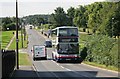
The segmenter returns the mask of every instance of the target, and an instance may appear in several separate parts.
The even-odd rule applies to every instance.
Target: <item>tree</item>
[[[11,24],[7,24],[6,27],[7,28],[9,28],[9,30],[16,30],[16,26],[15,23],[9,23]]]
[[[75,11],[75,16],[73,20],[75,25],[81,28],[81,27],[84,28],[84,31],[85,29],[87,26],[86,27],[87,20],[85,19],[87,19],[85,14],[85,10],[86,11],[84,7],[80,5],[79,8],[78,7]]]
[[[2,28],[2,30],[7,30],[7,24],[13,23],[12,22],[12,21],[10,17],[7,17],[2,19],[2,25],[3,23]]]
[[[72,7],[70,7],[67,11],[68,18],[70,19],[70,25],[73,25],[73,20],[75,13],[75,9]]]
[[[61,26],[68,25],[68,20],[67,22],[68,19],[65,12],[63,8],[59,7],[58,6],[55,10],[55,13],[51,14],[51,23],[52,23],[57,26]]]

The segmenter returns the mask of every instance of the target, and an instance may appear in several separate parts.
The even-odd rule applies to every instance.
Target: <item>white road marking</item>
[[[71,70],[62,66],[54,61],[50,60],[60,67],[68,71],[74,71],[72,70]]]
[[[60,67],[64,69],[63,65],[62,67],[61,65]]]
[[[33,63],[32,65],[33,69],[37,75],[39,77],[40,77],[38,71],[37,73],[37,69]]]
[[[66,69],[68,71],[74,71],[69,69],[67,69],[69,68],[63,68]]]

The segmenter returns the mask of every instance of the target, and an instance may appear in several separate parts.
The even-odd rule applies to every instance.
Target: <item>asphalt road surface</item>
[[[43,79],[45,78],[49,78],[54,79],[52,78],[59,79],[66,78],[71,79],[69,78],[74,79],[76,78],[81,79],[91,79],[98,78],[100,79],[104,77],[106,79],[108,78],[106,77],[111,77],[115,79],[114,77],[118,77],[118,73],[116,72],[106,70],[98,68],[83,64],[77,63],[56,63],[56,62],[52,60],[52,56],[51,54],[53,49],[51,48],[47,48],[47,60],[41,60],[33,61],[32,59],[32,55],[31,50],[33,45],[43,45],[45,40],[46,40],[48,39],[44,38],[44,36],[40,34],[33,29],[26,28],[27,30],[27,34],[29,35],[28,39],[29,43],[28,48],[28,52],[35,68],[36,70],[37,76],[43,78]]]

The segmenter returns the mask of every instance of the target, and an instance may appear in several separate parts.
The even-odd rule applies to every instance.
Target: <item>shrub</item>
[[[111,38],[105,35],[92,35],[92,36],[87,38],[86,41],[86,45],[85,46],[87,47],[88,51],[87,50],[88,55],[86,59],[87,61],[94,62],[101,64],[105,64],[107,66],[111,65],[115,66],[119,64],[116,63],[118,63],[118,59],[115,58],[119,58],[116,56],[118,56],[117,51],[118,49],[115,50],[115,48],[112,48],[117,44],[116,39]],[[113,50],[115,52],[110,52]]]

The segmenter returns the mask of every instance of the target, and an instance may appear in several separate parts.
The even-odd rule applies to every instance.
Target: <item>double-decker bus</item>
[[[54,49],[52,53],[52,57],[54,61],[55,60],[59,62],[60,61],[73,61],[78,62],[80,60],[79,49],[79,40],[78,40],[79,38],[78,29],[77,27],[69,26],[60,26],[62,27],[58,27],[54,29],[52,29],[52,34],[51,38],[52,36],[52,41],[54,42],[52,42],[54,45]]]

